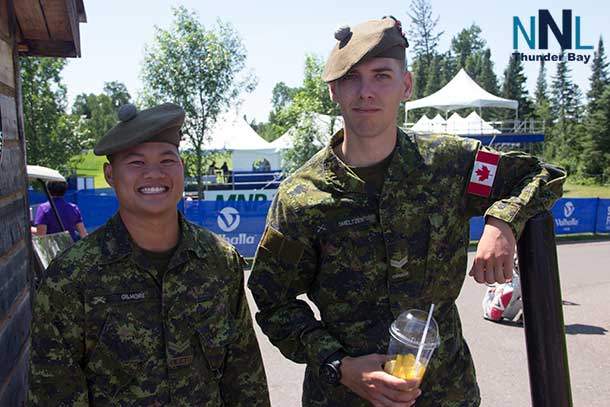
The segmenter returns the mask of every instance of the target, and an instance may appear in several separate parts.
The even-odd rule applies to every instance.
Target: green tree
[[[305,60],[303,85],[290,91],[295,93],[291,101],[283,105],[273,117],[274,121],[270,121],[271,125],[275,126],[275,131],[281,135],[289,130],[293,131],[294,148],[290,151],[285,152],[283,158],[285,170],[291,171],[297,168],[310,158],[324,144],[320,141],[313,144],[313,140],[324,140],[338,129],[338,124],[335,119],[340,113],[340,109],[331,99],[328,85],[321,79],[325,60],[313,54],[307,54]],[[330,123],[328,128],[319,128],[314,114],[330,116]]]
[[[456,59],[450,50],[442,54],[441,71],[441,87],[448,83],[452,79],[453,79],[458,72]]]
[[[77,118],[71,117],[65,113],[66,99],[66,87],[61,81],[61,72],[66,64],[65,59],[24,57],[20,59],[21,77],[23,97],[24,126],[28,164],[42,165],[57,169],[61,172],[65,173],[69,172],[70,158],[81,151],[84,136],[81,124]]]
[[[290,173],[296,170],[309,160],[320,148],[324,143],[324,135],[323,130],[319,128],[316,124],[312,113],[304,112],[300,117],[297,123],[292,129],[294,142],[292,148],[287,150],[282,154],[283,168],[285,172]]]
[[[427,65],[425,61],[423,56],[416,56],[412,59],[411,68],[413,84],[411,99],[416,100],[422,98],[426,96],[426,89],[428,81],[428,72]]]
[[[488,48],[481,53],[480,64],[478,71],[478,75],[476,76],[476,80],[482,88],[495,95],[499,94],[498,84],[498,80],[496,75],[494,71],[494,66],[493,62],[491,58],[491,50]]]
[[[532,113],[532,106],[526,86],[527,79],[524,73],[524,68],[520,58],[511,55],[507,66],[504,71],[504,77],[501,94],[505,99],[517,100],[519,104],[518,115],[520,119],[525,119],[530,117]]]
[[[182,6],[173,9],[174,20],[168,30],[157,27],[152,46],[146,46],[142,74],[145,91],[142,96],[144,106],[149,106],[164,101],[172,101],[183,107],[186,112],[186,119],[182,129],[193,148],[192,154],[200,199],[202,195],[202,177],[205,171],[204,165],[205,145],[209,138],[208,131],[214,124],[219,114],[238,102],[239,95],[244,91],[248,92],[254,89],[256,82],[252,74],[244,74],[246,51],[239,36],[230,24],[217,20],[215,28],[207,29],[199,22],[196,14]]]
[[[582,113],[581,92],[578,86],[572,81],[569,67],[562,51],[560,60],[557,65],[557,70],[552,82],[552,97],[550,101],[551,113],[553,123],[550,135],[547,151],[550,156],[557,159],[560,164],[564,165],[569,172],[575,172],[582,157],[582,128],[580,124]]]
[[[291,109],[296,94],[299,92],[300,88],[287,86],[284,82],[279,82],[274,87],[272,93],[272,109],[268,118],[268,122],[262,126],[259,123],[257,132],[263,137],[268,140],[273,140],[284,134],[287,130],[295,125],[297,120],[297,112]],[[262,131],[265,135],[259,132]]]
[[[596,182],[601,182],[610,178],[610,110],[609,106],[610,100],[610,81],[603,41],[600,36],[597,49],[594,55],[590,80],[590,89],[587,94],[588,102],[586,115],[584,121],[584,126],[587,130],[583,138],[583,158],[580,162],[579,171],[585,177],[591,177]]]
[[[103,93],[98,95],[94,94],[79,94],[75,99],[72,108],[72,114],[82,118],[87,135],[88,142],[85,148],[92,148],[99,139],[110,129],[117,123],[116,110],[110,97]]]
[[[498,80],[493,67],[493,62],[491,58],[491,50],[485,47],[487,42],[481,37],[481,30],[479,26],[473,23],[470,27],[466,28],[461,31],[452,39],[451,46],[451,52],[455,57],[453,62],[449,61],[454,67],[454,76],[462,67],[474,81],[487,91],[495,95],[499,94],[498,84]],[[493,120],[501,117],[506,113],[500,109],[487,109],[482,112],[485,120]]]
[[[302,86],[295,88],[290,88],[279,82],[274,89],[273,108],[269,118],[269,122],[273,127],[273,132],[279,137],[291,128],[297,125],[303,114],[310,113],[315,113],[332,116],[336,116],[340,114],[338,106],[331,100],[328,85],[321,78],[324,66],[324,60],[314,54],[307,54],[305,58],[304,73],[304,77]]]
[[[610,84],[607,84],[603,89],[597,100],[597,108],[587,114],[584,127],[588,130],[583,135],[583,149],[582,158],[579,163],[579,172],[586,178],[591,177],[595,182],[600,183],[604,181],[610,180]]]
[[[128,91],[126,86],[122,83],[117,81],[111,81],[104,84],[103,92],[111,98],[112,104],[117,111],[121,106],[131,101],[131,96]]]
[[[546,70],[544,60],[540,60],[540,64],[539,73],[537,79],[535,93],[534,115],[537,119],[542,120],[545,126],[549,125],[551,119],[550,104],[548,94],[546,76]]]
[[[414,11],[408,14],[411,20],[408,31],[410,44],[415,53],[418,57],[422,57],[429,65],[435,55],[439,40],[443,33],[442,31],[437,32],[437,27],[439,20],[439,16],[433,17],[431,1],[427,0],[412,0],[410,9]]]
[[[116,81],[104,83],[103,93],[99,94],[87,94],[83,93],[76,96],[71,110],[72,114],[80,117],[83,121],[84,130],[87,134],[87,140],[85,148],[92,148],[95,143],[109,130],[117,123],[117,118],[116,113],[119,107],[124,104],[130,102],[131,98],[124,84]]]
[[[457,34],[451,41],[451,50],[455,56],[456,60],[456,66],[457,70],[467,67],[467,61],[468,57],[483,51],[486,44],[485,40],[481,36],[481,30],[479,26],[473,23],[470,27],[464,29]],[[470,72],[466,69],[469,74],[474,77],[474,72]]]
[[[595,111],[598,107],[598,102],[605,88],[610,82],[610,77],[608,71],[608,66],[609,64],[606,59],[604,45],[602,37],[600,37],[596,51],[594,53],[594,57],[592,63],[592,73],[590,79],[590,88],[587,94],[589,105],[588,107],[589,111]]]
[[[426,85],[425,92],[424,92],[426,96],[432,94],[442,88],[442,74],[441,70],[442,68],[442,55],[434,55],[431,59],[430,64],[428,68],[428,80]]]

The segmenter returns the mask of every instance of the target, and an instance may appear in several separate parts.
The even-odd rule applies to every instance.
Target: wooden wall
[[[29,209],[26,190],[27,184],[25,161],[25,142],[21,117],[21,96],[15,35],[16,27],[14,13],[14,0],[0,0],[0,113],[3,142],[0,160],[0,406],[18,406],[24,403],[27,386],[27,374],[31,315],[30,294],[31,270],[31,250],[29,226]]]

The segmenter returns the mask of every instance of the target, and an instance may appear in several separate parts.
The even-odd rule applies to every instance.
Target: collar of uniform
[[[200,228],[187,220],[182,213],[178,211],[181,234],[178,246],[168,266],[170,269],[188,261],[190,257],[188,254],[191,253],[200,258],[204,258],[208,253],[210,245],[206,244],[202,244],[202,240],[205,239]]]
[[[133,253],[133,248],[135,244],[132,240],[118,212],[107,223],[105,232],[102,236],[102,258],[105,259],[104,263],[109,264],[117,261]],[[187,261],[189,257],[187,253],[192,252],[198,257],[203,258],[207,253],[204,246],[200,244],[197,227],[186,220],[182,213],[178,211],[178,217],[181,234],[178,245],[169,266],[173,267]]]
[[[132,242],[129,234],[118,212],[109,219],[109,220],[104,227],[106,231],[99,237],[101,238],[102,258],[104,263],[107,264],[115,262],[131,254],[132,250]]]
[[[388,175],[386,179],[386,183],[398,182],[404,185],[405,182],[413,181],[410,177],[411,173],[423,167],[424,161],[411,137],[406,134],[402,129],[397,128],[397,143],[395,152],[388,168]]]
[[[326,178],[328,182],[334,185],[336,189],[342,192],[347,192],[366,193],[365,187],[365,183],[338,157],[334,151],[335,147],[343,142],[344,136],[344,130],[340,128],[332,137],[329,144],[326,149],[326,156],[324,160],[324,166]]]
[[[335,154],[334,148],[342,142],[344,138],[343,128],[333,135],[327,149],[324,161],[324,166],[327,180],[334,185],[339,191],[348,192],[366,193],[365,184],[342,160]],[[396,149],[389,165],[388,170],[388,175],[386,181],[391,180],[404,180],[405,176],[423,165],[423,160],[412,140],[399,128],[397,128],[397,138]]]

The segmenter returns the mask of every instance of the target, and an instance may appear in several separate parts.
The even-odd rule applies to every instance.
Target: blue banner
[[[475,217],[470,219],[470,230],[469,239],[472,240],[479,240],[482,234],[485,225],[483,216],[478,216],[480,217]]]
[[[587,233],[595,233],[595,223],[598,200],[598,198],[561,198],[555,204],[552,209],[555,223],[555,232],[557,235],[564,234]]]
[[[89,233],[105,223],[118,209],[118,201],[114,192],[114,190],[110,189],[103,192],[95,192],[95,190],[82,190],[77,192],[75,200],[72,202],[76,203],[80,210],[85,226]]]
[[[186,218],[213,232],[231,243],[243,257],[253,257],[264,230],[266,218],[271,201],[186,201],[184,210]]]
[[[610,233],[610,199],[598,199],[597,217],[596,226],[596,233]]]
[[[187,201],[179,202],[178,208],[189,220],[202,226],[224,238],[236,247],[243,257],[253,257],[265,227],[266,215],[272,201]],[[586,198],[563,198],[558,200],[552,209],[554,217],[556,234],[593,233],[610,233],[610,199]],[[66,195],[67,200],[79,206],[87,230],[91,232],[106,222],[118,209],[118,201],[112,189],[69,191]],[[475,217],[470,220],[470,240],[480,240],[484,226],[484,217]],[[34,210],[38,203],[47,201],[44,195],[30,190],[30,203]]]

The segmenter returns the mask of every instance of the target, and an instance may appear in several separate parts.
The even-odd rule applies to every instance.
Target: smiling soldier
[[[269,406],[266,378],[243,287],[243,260],[233,247],[209,232],[187,221],[176,209],[183,192],[183,165],[178,150],[185,113],[179,106],[168,103],[138,112],[133,105],[123,105],[119,113],[120,122],[99,141],[94,150],[96,155],[106,155],[109,163],[104,164],[105,179],[114,188],[119,204],[118,213],[88,237],[78,243],[53,262],[47,270],[35,300],[32,328],[29,406]]]
[[[417,406],[470,407],[479,405],[480,400],[472,359],[462,334],[455,302],[466,275],[469,217],[485,214],[486,224],[471,273],[478,282],[502,282],[511,277],[515,242],[529,217],[550,207],[561,194],[565,173],[523,153],[500,154],[481,146],[477,140],[444,135],[408,135],[396,126],[399,103],[409,98],[412,80],[405,63],[406,41],[398,21],[390,17],[336,30],[336,44],[326,64],[323,78],[329,85],[331,97],[340,107],[345,127],[333,136],[329,144],[281,184],[268,216],[268,222],[255,259],[249,285],[259,308],[257,321],[272,343],[294,362],[307,364],[303,387],[303,407]],[[434,302],[442,340],[421,383],[399,379],[383,372],[391,322],[402,312],[411,308],[426,309]],[[321,312],[317,320],[308,304],[297,297],[305,293]]]

